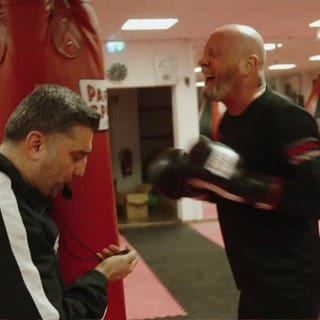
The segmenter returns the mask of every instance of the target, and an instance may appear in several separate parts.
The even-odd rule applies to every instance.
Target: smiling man
[[[110,256],[119,251],[118,247],[111,244],[97,255],[101,261],[94,270],[89,271],[79,278],[68,288],[64,288],[61,281],[57,251],[58,230],[50,215],[50,199],[56,196],[68,183],[84,174],[87,162],[87,156],[91,152],[94,133],[98,127],[100,117],[93,109],[89,108],[79,95],[64,87],[56,85],[40,85],[23,100],[10,117],[6,125],[3,142],[0,146],[0,276],[1,284],[0,319],[92,319],[103,318],[107,305],[106,287],[108,282],[121,279],[131,273],[137,263],[137,253],[133,250],[126,254]]]
[[[215,29],[208,39],[199,63],[206,78],[204,95],[209,101],[224,102],[226,110],[219,125],[218,143],[202,137],[187,153],[183,150],[175,149],[165,150],[150,166],[150,180],[159,191],[172,198],[191,197],[215,202],[227,254],[236,285],[240,292],[238,319],[305,319],[319,319],[320,309],[320,240],[318,226],[320,215],[320,137],[316,122],[310,114],[287,98],[268,87],[264,76],[265,56],[262,36],[250,26],[229,24]]]
[[[205,160],[206,181],[193,181],[193,187],[208,189],[214,192],[213,198],[217,205],[219,220],[225,243],[226,250],[237,287],[240,291],[238,319],[318,319],[320,311],[320,241],[318,227],[320,207],[320,139],[317,126],[311,115],[287,98],[269,88],[265,79],[265,55],[263,38],[255,29],[249,26],[236,24],[228,24],[215,29],[208,39],[199,63],[206,78],[206,83],[203,94],[209,101],[223,101],[227,109],[219,125],[219,139],[220,145],[209,141],[200,141],[190,152],[191,161],[198,163],[204,151],[211,155]]]

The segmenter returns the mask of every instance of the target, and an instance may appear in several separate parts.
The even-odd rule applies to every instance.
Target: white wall
[[[109,103],[110,131],[111,156],[112,160],[113,177],[116,179],[116,185],[117,191],[126,191],[136,186],[141,183],[141,171],[140,148],[137,105],[137,91],[134,89],[126,89],[120,90],[114,89],[109,92],[111,103]],[[119,152],[124,148],[130,148],[132,151],[132,174],[128,176],[123,176],[121,170],[119,155]]]
[[[174,138],[175,147],[186,148],[190,146],[197,138],[199,133],[198,112],[197,91],[195,85],[195,76],[193,70],[194,65],[192,43],[184,40],[168,40],[158,41],[148,40],[140,41],[127,41],[125,52],[118,54],[105,54],[106,66],[106,70],[115,62],[122,63],[127,67],[128,73],[127,77],[123,81],[116,83],[108,81],[108,88],[132,88],[171,85],[174,93],[172,98]],[[134,120],[138,126],[137,118],[134,118],[133,113],[128,114],[124,105],[118,108],[126,114],[118,115],[120,123],[115,122],[111,131],[111,139],[114,150],[111,150],[113,161],[117,162],[115,158],[120,147],[128,144],[130,139],[134,154],[137,154],[140,147],[138,143],[139,135],[138,128],[133,125]],[[188,199],[183,199],[178,201],[178,217],[182,220],[195,220],[202,218],[202,206],[201,202]],[[162,72],[168,71],[168,65],[166,62],[166,70],[159,68],[159,60],[164,60],[169,61],[169,77],[161,78]],[[114,176],[119,178],[119,169],[117,165],[114,165]],[[120,179],[117,183],[117,189],[121,188],[124,181]],[[136,176],[131,178],[132,183],[136,182],[140,179]],[[130,130],[125,126],[130,122]],[[133,97],[126,100],[129,104]],[[130,111],[134,107],[130,106]],[[127,117],[133,117],[129,120]]]
[[[126,42],[126,47],[124,52],[115,54],[105,54],[105,58],[106,71],[114,62],[119,62],[126,65],[128,72],[127,78],[119,83],[109,82],[108,88],[150,87],[150,86],[173,85],[187,77],[192,78],[191,80],[194,81],[194,75],[191,66],[189,68],[189,56],[190,44],[188,41],[180,40],[160,40],[156,41],[152,40],[138,40]],[[160,57],[166,57],[171,59],[172,63],[172,67],[171,69],[174,76],[167,80],[160,81],[155,70],[155,65]]]

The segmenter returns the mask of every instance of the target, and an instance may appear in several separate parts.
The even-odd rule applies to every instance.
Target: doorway
[[[122,89],[108,89],[109,128],[110,132],[110,143],[112,167],[115,184],[119,224],[134,224],[138,222],[151,223],[177,220],[177,213],[176,202],[166,198],[156,192],[151,186],[147,184],[146,169],[152,158],[160,151],[173,146],[172,101],[171,87],[165,87],[132,88]],[[147,215],[141,218],[136,219],[128,218],[126,203],[127,194],[137,192],[135,191],[148,193]],[[132,161],[130,174],[126,175],[123,171],[121,161],[121,155],[125,149],[131,152]]]

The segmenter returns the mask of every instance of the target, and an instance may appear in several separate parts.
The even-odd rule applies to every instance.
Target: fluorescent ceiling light
[[[294,64],[273,64],[275,65],[271,65],[267,68],[270,70],[287,70],[295,68],[297,66]]]
[[[270,51],[275,49],[278,48],[282,47],[282,43],[266,43],[264,44],[264,48],[266,51]]]
[[[166,19],[129,19],[122,25],[121,29],[124,30],[159,30],[168,29],[178,22],[178,19],[173,18],[170,18]]]
[[[317,55],[309,57],[309,60],[312,61],[320,61],[320,55]]]
[[[200,81],[196,82],[196,87],[204,87],[205,84],[204,81]]]
[[[317,20],[309,24],[309,27],[320,27],[320,20]]]
[[[195,67],[194,70],[195,73],[197,73],[201,72],[202,68],[201,70],[201,67]]]

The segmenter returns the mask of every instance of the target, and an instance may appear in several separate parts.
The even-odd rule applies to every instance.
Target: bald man
[[[209,101],[223,101],[227,109],[221,120],[218,133],[219,143],[203,137],[188,152],[171,148],[158,155],[149,165],[148,176],[155,189],[174,199],[188,197],[216,202],[220,224],[225,244],[226,251],[237,287],[240,291],[238,319],[318,319],[320,307],[320,243],[318,227],[320,216],[320,139],[316,123],[310,114],[287,98],[271,90],[266,84],[264,72],[265,56],[263,38],[253,27],[232,24],[220,27],[213,32],[206,45],[199,63],[206,78],[203,94]]]
[[[226,250],[236,284],[240,291],[238,319],[318,319],[320,295],[320,245],[318,227],[318,220],[320,216],[320,147],[318,129],[314,120],[307,112],[285,97],[267,87],[264,73],[265,55],[263,39],[259,33],[251,27],[232,24],[217,28],[208,39],[203,55],[199,62],[206,79],[203,94],[205,98],[214,101],[222,101],[227,107],[219,128],[219,141],[240,155],[247,171],[237,182],[238,197],[232,197],[227,193],[220,193],[221,189],[206,185],[198,181],[193,181],[193,186],[211,191],[211,200],[216,202]],[[258,185],[264,192],[263,205],[257,206],[258,193],[256,189]],[[226,172],[230,169],[222,166],[229,162],[224,160],[217,171]],[[224,186],[233,182],[225,178]],[[243,182],[251,183],[249,189]]]

